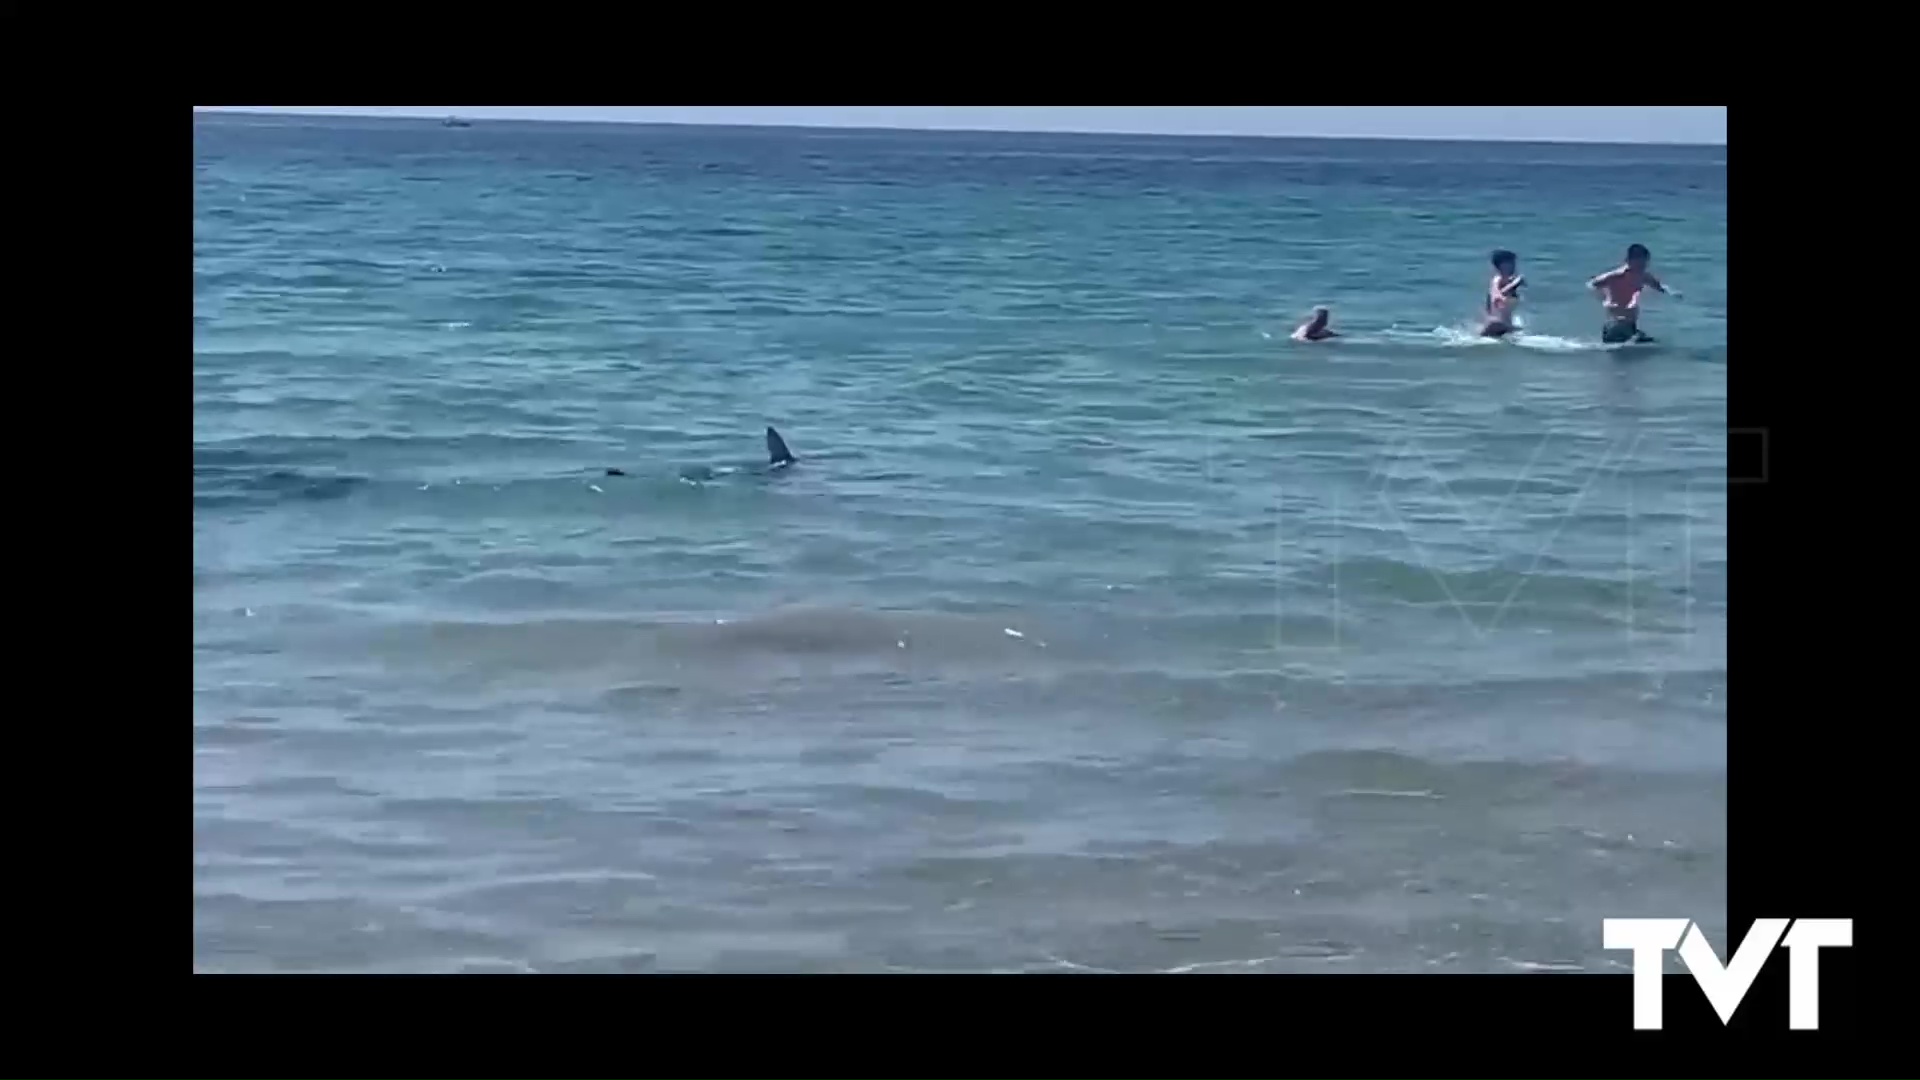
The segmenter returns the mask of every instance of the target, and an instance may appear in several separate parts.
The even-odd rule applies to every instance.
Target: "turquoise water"
[[[1599,948],[1602,916],[1724,909],[1726,661],[1725,148],[1504,145],[287,120],[195,117],[194,299],[195,963],[197,970],[1555,970],[1620,966]],[[1599,306],[1580,286],[1638,240],[1686,301],[1647,300],[1652,347],[1599,349]],[[1518,250],[1530,282],[1519,341],[1487,344],[1468,335],[1495,245]],[[1301,346],[1286,335],[1312,304],[1331,303],[1342,342]],[[777,425],[802,461],[772,474],[759,468],[764,426]]]

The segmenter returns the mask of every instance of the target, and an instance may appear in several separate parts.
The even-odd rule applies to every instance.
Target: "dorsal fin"
[[[770,466],[782,466],[791,464],[796,460],[790,451],[781,435],[771,426],[767,426],[765,437]]]

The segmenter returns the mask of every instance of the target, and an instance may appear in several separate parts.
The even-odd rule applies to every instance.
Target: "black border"
[[[1786,963],[1770,961],[1730,1028],[1723,1029],[1686,976],[1668,976],[1666,1032],[1631,1032],[1628,976],[1336,976],[1194,981],[1124,977],[1065,982],[921,976],[898,982],[699,977],[543,984],[397,978],[197,981],[186,1003],[188,1058],[213,1075],[354,1073],[368,1068],[466,1076],[688,1072],[1161,1075],[1454,1071],[1501,1075],[1637,1073],[1688,1065],[1771,1072],[1871,1068],[1849,1052],[1884,1032],[1884,997],[1867,992],[1864,951],[1895,964],[1864,883],[1901,872],[1862,857],[1852,838],[1898,826],[1872,812],[1874,760],[1902,761],[1884,727],[1898,720],[1864,690],[1880,684],[1856,618],[1837,610],[1858,587],[1848,569],[1886,565],[1855,530],[1887,526],[1889,511],[1838,500],[1837,479],[1857,475],[1874,432],[1900,429],[1867,417],[1859,387],[1891,375],[1824,364],[1815,343],[1769,341],[1755,328],[1750,353],[1729,363],[1729,427],[1764,432],[1765,454],[1730,435],[1731,509],[1741,610],[1730,648],[1739,652],[1738,735],[1730,721],[1730,913],[1736,936],[1758,915],[1854,917],[1855,948],[1823,952],[1823,1031],[1785,1032]],[[113,985],[122,973],[185,970],[163,943],[181,939],[168,896],[174,859],[162,808],[177,804],[164,672],[145,669],[165,657],[166,581],[178,568],[164,552],[166,401],[174,400],[167,326],[179,326],[183,107],[144,106],[81,123],[44,121],[42,152],[60,159],[35,187],[46,208],[22,214],[26,251],[54,252],[50,303],[25,317],[49,331],[24,389],[48,401],[92,398],[80,415],[62,407],[65,438],[15,446],[45,501],[27,517],[56,522],[59,591],[40,600],[71,631],[62,658],[82,665],[85,706],[60,721],[81,746],[33,771],[50,786],[35,799],[62,817],[99,806],[105,835],[47,841],[22,886],[47,890],[71,932],[41,943],[49,969]],[[1814,258],[1807,275],[1840,274],[1834,308],[1867,318],[1858,280],[1879,257],[1837,249],[1882,235],[1866,215],[1905,204],[1894,192],[1868,194],[1875,183],[1748,123],[1752,169],[1742,235],[1780,237],[1786,261]],[[145,1040],[108,1039],[94,1061],[156,1062]],[[1852,417],[1851,430],[1821,440],[1806,421],[1818,416]],[[1763,294],[1799,290],[1753,273]],[[1773,264],[1777,253],[1754,241],[1753,265]],[[1787,704],[1804,687],[1806,712]],[[717,82],[702,97],[726,100]]]
[[[1853,608],[1870,599],[1878,561],[1892,554],[1879,541],[1891,496],[1905,478],[1887,468],[1894,485],[1876,484],[1876,471],[1899,461],[1897,448],[1879,446],[1901,421],[1877,416],[1875,394],[1836,374],[1855,361],[1847,345],[1769,334],[1766,311],[1754,308],[1755,328],[1742,333],[1752,352],[1729,362],[1729,594],[1739,597],[1729,639],[1729,740],[1729,934],[1743,936],[1756,918],[1852,918],[1853,947],[1821,951],[1821,1031],[1786,1032],[1787,963],[1769,961],[1725,1031],[1710,1014],[1695,1039],[1724,1041],[1730,1055],[1755,1041],[1776,1045],[1760,1067],[1781,1067],[1777,1048],[1820,1049],[1825,1068],[1871,1069],[1862,1050],[1887,1038],[1893,992],[1884,990],[1888,915],[1879,911],[1898,870],[1866,842],[1888,819],[1873,805],[1899,782],[1875,777],[1876,758],[1901,763],[1904,732],[1887,732],[1883,695],[1863,690],[1882,683],[1884,659],[1860,644],[1869,616]],[[1873,247],[1884,228],[1873,219],[1882,200],[1898,197],[1867,170],[1852,173],[1843,184],[1787,130],[1773,131],[1755,108],[1746,121],[1743,211],[1741,257],[1765,297],[1774,252],[1797,249],[1801,238],[1831,239],[1822,260],[1874,268],[1894,256]],[[1678,996],[1698,1003],[1702,996],[1686,976],[1667,976],[1669,1010]],[[1845,426],[1831,435],[1816,430],[1827,417]]]

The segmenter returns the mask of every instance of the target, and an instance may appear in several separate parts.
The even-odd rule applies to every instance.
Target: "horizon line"
[[[1054,128],[1011,129],[961,126],[925,127],[794,122],[786,123],[705,122],[660,120],[494,117],[444,113],[392,114],[279,112],[255,108],[193,106],[194,115],[268,117],[280,119],[399,121],[459,119],[474,123],[497,123],[572,126],[727,128],[774,130],[995,134],[1018,135],[1137,136],[1180,139],[1185,138],[1401,142],[1480,143],[1637,147],[1660,146],[1726,149],[1727,143],[1680,140],[1646,140],[1633,142],[1608,139],[1438,136],[1434,135],[1283,134],[1190,131],[1176,132],[1112,129]]]

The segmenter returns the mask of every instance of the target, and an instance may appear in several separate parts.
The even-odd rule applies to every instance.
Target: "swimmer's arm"
[[[1625,267],[1619,267],[1596,276],[1587,283],[1587,288],[1597,290],[1602,289],[1609,283],[1619,278],[1625,271]]]
[[[1510,296],[1514,295],[1525,282],[1524,275],[1516,275],[1512,280],[1502,285],[1496,284],[1496,291],[1503,295]]]
[[[1648,272],[1645,276],[1646,282],[1659,292],[1677,298],[1681,298],[1679,291],[1668,287],[1656,276]]]

